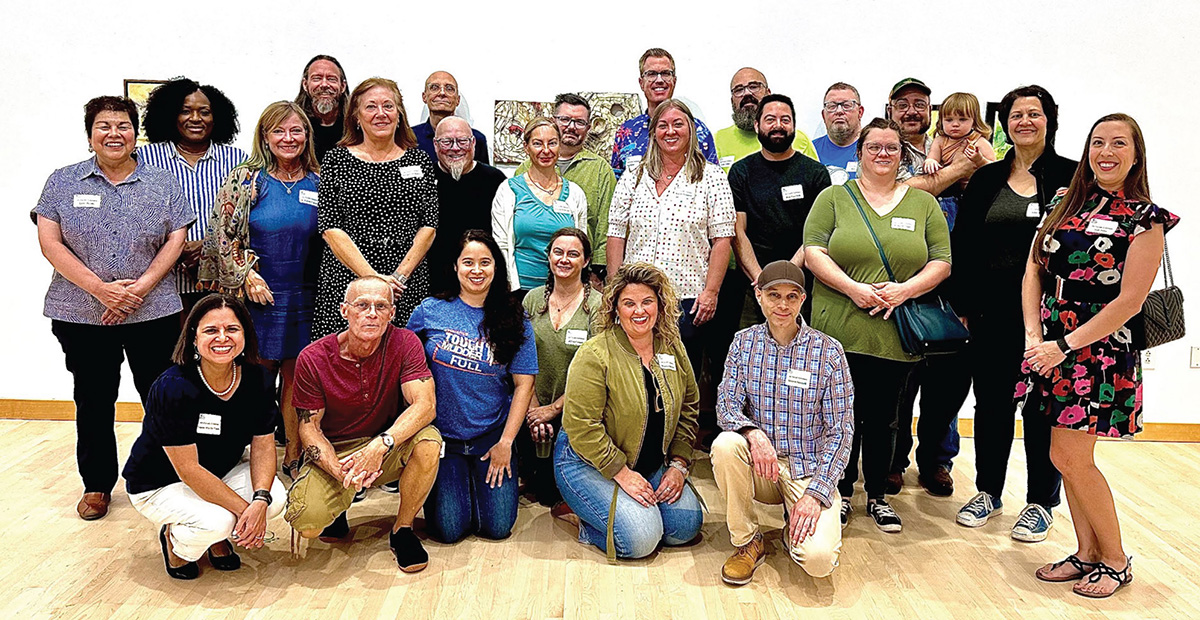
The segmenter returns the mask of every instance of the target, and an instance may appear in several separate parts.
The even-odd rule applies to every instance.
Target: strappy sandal
[[[1108,593],[1093,593],[1081,589],[1082,584],[1076,584],[1073,588],[1074,593],[1085,597],[1101,599],[1110,597],[1123,587],[1133,581],[1132,566],[1132,556],[1127,556],[1127,566],[1119,572],[1103,563],[1097,563],[1095,569],[1087,578],[1087,584],[1096,584],[1103,578],[1108,577],[1118,582],[1118,586]]]
[[[1078,580],[1093,573],[1101,563],[1095,563],[1083,561],[1075,555],[1073,553],[1063,560],[1049,565],[1049,569],[1044,572],[1045,567],[1039,568],[1035,573],[1036,578],[1045,582],[1058,583]],[[1055,571],[1066,564],[1070,564],[1077,572],[1070,575],[1055,577],[1047,577],[1045,573]]]

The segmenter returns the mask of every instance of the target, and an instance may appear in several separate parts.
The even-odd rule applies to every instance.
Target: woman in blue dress
[[[292,102],[281,101],[269,105],[258,120],[251,158],[231,172],[219,190],[205,236],[200,271],[201,286],[247,298],[260,345],[260,354],[269,366],[282,374],[280,405],[286,436],[284,472],[291,477],[299,465],[300,447],[297,437],[295,411],[291,404],[295,359],[309,342],[320,257],[317,231],[318,163],[315,156],[310,122],[302,109]]]

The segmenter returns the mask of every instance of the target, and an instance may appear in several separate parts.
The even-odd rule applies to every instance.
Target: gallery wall
[[[1157,202],[1184,217],[1170,238],[1178,283],[1192,296],[1187,315],[1195,335],[1153,351],[1155,369],[1146,371],[1147,422],[1200,422],[1194,412],[1200,371],[1188,368],[1189,346],[1200,346],[1200,281],[1193,185],[1198,174],[1189,117],[1200,94],[1195,35],[1200,16],[1196,3],[1100,1],[1028,4],[907,2],[799,3],[745,1],[707,8],[690,2],[629,2],[529,4],[505,3],[287,3],[213,2],[197,5],[157,3],[23,3],[19,13],[6,15],[5,37],[0,38],[6,89],[0,103],[0,204],[4,205],[0,262],[7,267],[0,316],[7,359],[0,374],[0,399],[70,399],[71,381],[41,305],[52,269],[40,255],[29,216],[48,173],[87,157],[81,105],[93,95],[121,93],[122,79],[186,76],[220,87],[239,106],[243,131],[236,144],[248,149],[247,135],[266,103],[295,96],[303,63],[317,52],[340,58],[352,83],[375,74],[392,78],[402,87],[409,116],[420,118],[423,78],[440,68],[456,74],[476,127],[491,136],[492,104],[495,99],[548,100],[560,92],[579,90],[637,92],[637,57],[649,46],[665,47],[675,55],[679,77],[677,94],[691,101],[712,130],[730,125],[729,79],[738,68],[751,64],[765,73],[774,92],[788,94],[799,104],[798,125],[812,137],[823,134],[818,109],[825,87],[838,80],[858,86],[870,116],[881,113],[889,86],[903,77],[917,76],[932,86],[934,103],[954,91],[966,91],[992,102],[1017,85],[1037,83],[1047,87],[1060,102],[1059,151],[1079,158],[1090,123],[1107,112],[1124,111],[1138,118],[1146,135],[1151,185]],[[137,400],[127,373],[120,398]]]

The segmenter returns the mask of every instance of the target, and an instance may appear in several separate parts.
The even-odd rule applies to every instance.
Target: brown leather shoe
[[[932,495],[940,497],[946,497],[952,495],[954,491],[954,482],[949,470],[942,466],[936,466],[931,476],[922,472],[919,477],[919,481],[926,491]]]
[[[92,492],[90,493],[84,493],[77,506],[77,512],[82,520],[88,521],[100,519],[107,515],[111,497],[109,493]]]
[[[721,575],[724,582],[733,585],[744,585],[750,582],[757,567],[764,562],[767,554],[761,533],[756,533],[753,539],[747,544],[738,548],[732,556],[727,559],[722,568]]]
[[[903,472],[892,472],[887,475],[885,487],[885,494],[890,495],[895,495],[900,493],[904,485]]]

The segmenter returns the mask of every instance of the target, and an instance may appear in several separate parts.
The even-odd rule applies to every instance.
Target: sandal
[[[1123,587],[1133,581],[1132,566],[1132,556],[1127,556],[1127,566],[1122,570],[1118,571],[1101,562],[1096,564],[1096,568],[1087,578],[1087,584],[1096,584],[1103,578],[1107,577],[1115,580],[1118,584],[1112,591],[1105,593],[1094,593],[1086,591],[1080,589],[1082,582],[1073,586],[1073,592],[1082,596],[1099,599],[1110,597]]]
[[[1078,580],[1094,572],[1101,563],[1084,562],[1073,553],[1063,560],[1050,564],[1048,570],[1044,567],[1040,568],[1035,572],[1035,576],[1041,581],[1053,583],[1058,583]],[[1070,575],[1050,578],[1046,576],[1046,573],[1057,570],[1065,564],[1069,564],[1076,569],[1076,573]]]

